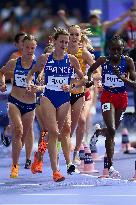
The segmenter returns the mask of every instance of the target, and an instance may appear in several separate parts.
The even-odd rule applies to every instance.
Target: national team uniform
[[[85,101],[87,101],[91,99],[91,97],[90,90],[88,89],[85,90],[84,86],[83,86],[78,89],[76,90],[78,91],[72,91],[71,94],[71,99],[70,101],[72,106],[80,97],[86,96],[85,97]],[[73,55],[78,59],[82,72],[83,72],[84,75],[86,71],[86,65],[83,60],[82,56],[83,52],[83,49],[81,48],[79,48],[77,53]],[[75,83],[76,85],[76,80]]]
[[[26,78],[27,78],[28,73],[32,68],[35,64],[36,62],[37,61],[33,60],[32,64],[29,69],[24,69],[21,64],[21,57],[19,57],[16,62],[16,66],[14,71],[13,86],[16,86],[22,88],[26,88],[27,86]],[[17,107],[20,111],[21,115],[24,115],[26,113],[34,110],[36,106],[36,103],[29,104],[22,102],[14,97],[10,94],[8,97],[8,102],[16,105]]]
[[[108,106],[109,103],[113,104],[116,110],[117,109],[126,109],[126,108],[128,104],[128,95],[126,90],[126,86],[123,81],[116,76],[113,70],[113,68],[111,64],[109,59],[107,59],[105,63],[102,66],[102,81],[103,89],[104,89],[101,96],[101,103],[103,104],[102,107],[103,112],[109,109]],[[125,56],[121,56],[121,60],[119,65],[118,66],[120,73],[125,75],[127,72],[127,64],[125,58]]]
[[[65,103],[70,101],[70,93],[68,92],[64,92],[61,87],[65,84],[68,85],[70,85],[71,78],[73,74],[73,69],[71,66],[68,54],[65,54],[64,58],[60,60],[55,60],[53,57],[53,53],[51,53],[48,58],[47,62],[44,69],[45,80],[45,84],[46,86],[43,95],[49,99],[56,109],[58,108]]]

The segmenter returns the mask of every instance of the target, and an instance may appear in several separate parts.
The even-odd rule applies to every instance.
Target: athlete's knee
[[[78,126],[77,129],[83,129],[85,127],[86,121],[85,117],[81,117],[78,122]]]
[[[69,123],[67,123],[63,126],[62,131],[63,135],[67,135],[67,134],[71,133],[71,124]]]
[[[14,125],[14,130],[16,137],[20,137],[18,138],[22,137],[23,133],[23,127],[20,123],[20,125],[16,126],[18,125]]]
[[[59,132],[60,131],[56,128],[52,128],[51,130],[48,130],[49,136],[49,138],[58,138]]]

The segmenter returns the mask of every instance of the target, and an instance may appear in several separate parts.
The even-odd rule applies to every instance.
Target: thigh
[[[115,110],[114,106],[110,103],[102,103],[102,115],[105,123],[108,129],[109,128],[111,128],[109,127],[115,128]]]
[[[44,129],[46,128],[44,127],[46,123],[45,121],[45,117],[44,119],[42,112],[41,105],[37,105],[37,108],[36,106],[35,112],[36,118],[39,124],[41,130],[44,131],[46,131]]]
[[[125,109],[116,109],[115,114],[115,122],[116,130],[119,126],[121,121],[122,121],[125,111]]]
[[[91,103],[90,99],[89,101],[85,101],[84,104],[83,108],[81,112],[80,118],[85,118],[86,119],[90,111]]]
[[[62,128],[60,134],[59,139],[63,138],[67,135],[69,134],[70,136],[71,130],[71,105],[70,107],[67,114]]]
[[[35,115],[35,111],[33,109],[33,111],[25,113],[22,117],[23,130],[23,134],[25,137],[30,129],[31,128],[33,127],[34,119]]]
[[[45,97],[41,97],[40,106],[41,104],[42,115],[44,118],[46,122],[46,124],[44,121],[44,128],[48,130],[48,132],[50,132],[55,129],[55,130],[58,129],[57,119],[56,118],[56,110],[54,106],[53,105],[50,100],[47,100],[49,99]]]
[[[79,98],[72,106],[71,109],[71,133],[73,134],[75,128],[79,119],[79,117],[83,108],[85,100],[84,97]]]
[[[68,112],[70,108],[70,102],[66,102],[68,103],[65,103],[58,108],[57,111],[57,119],[59,131],[61,131],[61,130],[63,126],[65,121],[68,114]]]
[[[17,106],[11,103],[9,103],[8,106],[8,113],[11,123],[14,129],[14,127],[17,127],[22,126],[21,114],[20,111],[17,107]]]

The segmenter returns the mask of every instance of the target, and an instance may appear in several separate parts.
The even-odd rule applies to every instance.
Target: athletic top
[[[26,88],[27,86],[26,78],[27,78],[28,73],[36,63],[36,62],[37,61],[33,60],[31,65],[30,68],[26,69],[22,67],[21,61],[21,57],[19,57],[16,62],[16,66],[14,72],[13,86],[16,86],[22,88]],[[35,79],[34,80],[35,82]]]
[[[65,54],[63,59],[59,60],[55,60],[53,57],[53,53],[52,52],[49,56],[46,64],[44,70],[45,81],[46,89],[57,91],[62,91],[64,92],[61,88],[62,85],[65,84],[70,85],[70,81],[73,73],[73,68],[71,66],[68,54]]]
[[[91,25],[90,25],[88,29],[89,32],[90,30],[90,33],[93,33],[88,36],[91,41],[93,47],[96,48],[103,48],[104,44],[104,34],[103,30],[102,25],[98,25],[95,27]]]
[[[80,65],[81,71],[82,69],[83,74],[85,74],[87,65],[85,63],[82,56],[83,54],[83,48],[79,48],[76,54],[73,55],[78,59]],[[84,91],[84,86],[79,87],[81,88],[76,89],[76,91],[71,91],[71,93],[76,94],[83,93]],[[77,79],[72,79],[71,83],[76,85],[77,83]]]
[[[104,90],[114,93],[121,93],[126,91],[126,86],[123,81],[116,76],[113,70],[113,66],[110,63],[110,59],[108,58],[104,64],[102,66],[102,83]],[[119,65],[118,66],[119,69],[121,74],[126,74],[127,70],[127,66],[128,68],[126,61],[125,56],[121,56],[121,60]]]

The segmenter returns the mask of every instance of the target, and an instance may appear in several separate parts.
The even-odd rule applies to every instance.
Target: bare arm
[[[60,18],[64,23],[67,27],[70,27],[71,25],[66,16],[65,10],[59,10],[57,13]],[[82,29],[86,29],[91,25],[88,23],[80,23],[79,25]]]
[[[43,70],[47,60],[48,56],[48,54],[43,55],[45,54],[42,55],[40,56],[37,62],[34,67],[30,70],[27,76],[27,79],[26,80],[28,85],[31,85],[33,78],[34,73],[39,72],[41,73]]]
[[[88,75],[88,79],[91,80],[91,76],[94,71],[99,67],[102,65],[103,65],[103,64],[106,60],[106,58],[104,57],[99,57],[93,65],[91,66],[90,67],[87,74]]]
[[[128,70],[129,78],[124,75],[122,75],[117,67],[114,67],[114,71],[117,76],[118,77],[124,82],[130,86],[134,88],[136,88],[136,75],[135,68],[133,60],[129,57],[126,57],[126,61],[128,66]]]
[[[9,60],[6,65],[1,68],[0,71],[0,84],[5,84],[5,75],[8,74],[9,74],[11,78],[13,77],[14,69],[16,64],[16,60],[12,60],[14,59],[10,60]]]
[[[0,90],[1,92],[5,92],[7,89],[6,83],[5,80],[5,78],[6,80],[5,75],[8,74],[10,79],[11,77],[12,79],[13,75],[16,62],[16,60],[11,60],[7,62],[7,64],[0,69]]]
[[[84,61],[86,61],[84,62],[90,66],[92,66],[93,63],[95,63],[95,61],[93,57],[89,51],[85,50],[83,52],[83,56],[82,56]],[[97,76],[97,79],[99,77],[100,79],[101,75],[100,68],[96,68],[98,69],[94,70],[93,74],[96,74],[93,76]]]
[[[65,10],[59,10],[57,13],[60,18],[64,23],[68,28],[70,25],[70,24],[66,16]]]
[[[128,11],[126,12],[117,18],[112,21],[106,21],[102,23],[103,29],[106,30],[106,29],[111,27],[116,24],[122,21],[127,17],[129,16],[130,12],[131,11]]]
[[[114,34],[117,35],[123,35],[121,34],[125,31],[126,25],[126,23],[125,23],[119,28],[121,29],[117,30],[118,31]]]

